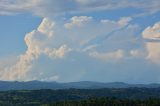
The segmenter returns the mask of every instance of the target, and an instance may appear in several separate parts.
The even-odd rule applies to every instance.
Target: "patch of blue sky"
[[[149,15],[145,15],[140,17],[134,18],[134,21],[131,22],[139,24],[142,29],[142,30],[147,27],[150,26],[151,26],[160,21],[160,12],[157,12],[157,13]]]
[[[37,27],[41,22],[42,19],[36,16],[34,16],[30,14],[17,14],[19,15],[5,16],[0,16],[0,47],[0,56],[4,56],[12,54],[20,54],[25,51],[26,47],[25,43],[24,42],[24,36],[27,35],[25,34],[30,32],[34,29],[37,28]]]
[[[126,8],[122,8],[117,10],[118,9],[110,10],[97,11],[93,11],[88,13],[89,12],[84,13],[74,14],[67,15],[66,18],[69,18],[75,15],[78,16],[83,16],[81,15],[90,16],[94,17],[95,20],[105,19],[114,20],[118,20],[122,17],[129,17],[134,15],[139,14],[143,12],[142,10],[130,7]]]

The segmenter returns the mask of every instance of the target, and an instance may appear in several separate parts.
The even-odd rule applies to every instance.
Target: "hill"
[[[160,87],[160,84],[129,84],[121,82],[104,83],[98,82],[83,81],[79,82],[62,83],[52,82],[33,81],[24,82],[12,81],[14,82],[6,81],[0,81],[0,91],[15,90],[29,90],[46,89],[67,89],[71,88],[80,89],[91,89],[108,88],[128,88],[132,87],[145,88],[156,88]]]
[[[160,103],[160,88],[107,88],[103,89],[75,89],[55,90],[28,90],[8,91],[1,91],[0,94],[0,106],[46,106],[56,106],[58,105],[48,105],[57,103],[59,104],[58,106],[78,106],[73,104],[78,103],[82,103],[78,101],[81,101],[86,104],[81,106],[98,106],[96,103],[96,101],[104,104],[105,103],[111,102],[112,104],[117,103],[117,105],[115,106],[143,106],[141,105],[118,105],[117,101],[120,101],[120,103],[128,103],[128,101],[131,101],[131,103],[155,103]],[[88,100],[90,98],[98,98],[98,100]],[[160,106],[158,105],[142,105],[145,106]],[[94,103],[95,105],[86,105],[89,103]],[[104,100],[100,98],[109,98]],[[113,105],[105,105],[104,106],[111,106]],[[74,105],[67,105],[68,103]],[[115,97],[116,99],[116,100],[114,99]],[[62,104],[66,103],[65,104],[65,105]],[[80,106],[82,105],[77,105]],[[103,106],[103,105],[100,105],[101,106]]]

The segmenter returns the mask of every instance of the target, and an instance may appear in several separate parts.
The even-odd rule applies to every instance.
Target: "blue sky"
[[[127,0],[118,0],[114,1],[110,0],[54,0],[34,0],[30,1],[24,0],[2,0],[0,3],[0,69],[0,80],[10,80],[27,81],[31,80],[52,81],[62,82],[85,81],[116,82],[114,81],[132,83],[160,83],[160,15],[160,0],[137,0],[133,1]]]
[[[42,19],[42,18],[37,17],[32,15],[33,14],[20,14],[11,16],[1,15],[0,18],[0,24],[1,22],[0,29],[1,29],[0,32],[1,33],[0,36],[1,37],[0,42],[0,48],[1,48],[0,52],[0,56],[4,56],[8,55],[13,54],[17,55],[23,53],[21,52],[25,52],[26,46],[24,42],[24,38],[25,34],[31,31],[37,27],[40,23]]]

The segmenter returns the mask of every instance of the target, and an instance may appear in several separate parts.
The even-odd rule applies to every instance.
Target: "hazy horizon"
[[[14,80],[10,81],[6,80],[0,80],[0,81],[5,82],[21,82],[19,83],[23,82],[21,83],[26,82],[34,82],[35,81],[40,82],[44,83],[42,82],[47,83],[57,83],[61,84],[66,83],[78,83],[85,82],[92,83],[96,83],[109,84],[115,84],[113,83],[117,84],[115,83],[119,84],[117,83],[121,84],[119,83],[124,84],[128,84],[132,85],[136,84],[134,85],[139,84],[137,85],[141,84],[139,85],[143,84],[141,85],[145,84],[144,85],[156,84],[160,84],[160,83],[156,82],[158,83],[152,82],[140,83],[136,83],[132,82],[134,83],[120,82],[117,81],[113,82],[104,82],[100,81],[102,82],[98,81],[84,81],[86,80],[82,81],[84,80],[80,81],[75,81],[67,82],[63,81],[65,82],[55,81],[49,81],[45,80],[47,81],[39,80],[34,80],[22,81]]]
[[[68,82],[88,81],[105,82],[122,82],[132,84],[139,84],[160,83],[160,0],[114,0],[116,1],[110,0],[0,0],[0,80],[5,81],[29,81],[34,80],[45,81]]]

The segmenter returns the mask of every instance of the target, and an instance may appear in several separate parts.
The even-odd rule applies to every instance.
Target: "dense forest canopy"
[[[104,89],[73,89],[53,90],[27,90],[7,91],[1,91],[0,94],[0,106],[42,106],[91,106],[159,106],[160,102],[160,88],[106,88]]]

